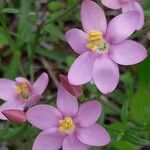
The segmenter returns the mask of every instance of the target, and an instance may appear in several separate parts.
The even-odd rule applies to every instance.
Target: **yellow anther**
[[[88,33],[89,36],[87,37],[88,45],[87,43],[87,48],[91,49],[92,51],[96,51],[97,49],[97,48],[103,40],[103,33],[99,31],[95,30],[90,30]]]
[[[15,88],[15,90],[16,94],[20,94],[23,99],[28,99],[30,95],[30,91],[28,85],[25,83],[21,83],[20,85]]]
[[[88,32],[86,32],[90,35],[96,35],[94,36],[99,35],[103,35],[103,33],[97,30],[91,30]]]
[[[74,131],[75,126],[73,121],[72,118],[68,117],[63,118],[65,119],[59,121],[59,130],[60,132],[64,132],[69,133]]]
[[[87,31],[88,37],[86,38],[88,42],[86,46],[88,46],[86,47],[93,51],[100,52],[104,52],[108,49],[108,45],[104,39],[103,37],[103,33],[97,30],[90,30],[88,33]]]
[[[96,51],[97,47],[96,45],[92,43],[88,43],[87,46],[87,48],[91,49],[92,51]]]

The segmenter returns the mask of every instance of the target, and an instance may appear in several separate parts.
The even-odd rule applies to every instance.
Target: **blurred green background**
[[[68,30],[74,27],[82,28],[80,20],[80,10],[81,0],[0,0],[0,77],[3,77],[13,79],[18,76],[23,76],[32,81],[43,71],[45,71],[49,74],[50,80],[49,86],[41,100],[42,103],[55,104],[56,92],[56,86],[59,81],[57,76],[61,73],[67,74],[69,68],[77,56],[71,49],[66,42],[63,34]],[[108,130],[111,135],[112,141],[108,146],[100,148],[94,148],[91,150],[150,150],[150,55],[146,60],[138,65],[126,67],[120,66],[120,71],[121,75],[119,84],[116,90],[113,93],[103,96],[91,82],[84,86],[84,94],[78,98],[81,103],[90,99],[98,99],[103,105],[103,110],[102,115],[99,121]],[[32,145],[35,138],[38,134],[40,132],[29,125],[18,125],[8,121],[6,122],[0,121],[0,150],[31,150]],[[150,54],[150,0],[142,0],[142,4],[145,12],[145,25],[143,29],[134,33],[130,38],[142,43],[147,49]],[[121,12],[118,11],[113,11],[102,6],[109,20]],[[100,0],[96,2],[101,5]],[[0,101],[1,105],[4,101]]]

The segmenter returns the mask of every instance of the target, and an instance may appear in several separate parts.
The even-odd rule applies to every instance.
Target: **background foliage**
[[[70,66],[77,56],[65,42],[64,33],[69,29],[76,27],[81,28],[80,17],[80,0],[0,0],[0,76],[13,79],[17,76],[22,76],[26,77],[32,81],[43,71],[48,72],[50,79],[50,83],[45,95],[40,101],[43,103],[55,104],[56,92],[58,81],[58,75],[62,73],[66,74]],[[99,122],[110,131],[112,139],[111,144],[106,147],[92,149],[95,150],[142,150],[150,149],[150,55],[144,62],[138,65],[127,67],[120,66],[121,70],[121,75],[120,82],[117,89],[113,93],[106,95],[101,95],[94,85],[90,83],[84,86],[84,94],[78,99],[81,103],[90,99],[98,99],[103,105],[103,112]],[[0,150],[30,150],[33,142],[39,131],[33,128],[29,125],[18,125],[11,122],[4,122],[0,121]],[[142,3],[145,13],[145,25],[143,29],[133,34],[130,38],[135,39],[146,47],[149,53],[150,51],[150,0],[143,0]],[[114,11],[104,8],[107,16],[110,19],[120,13],[118,11]],[[100,0],[96,1],[100,4]],[[0,103],[4,103],[1,100]]]

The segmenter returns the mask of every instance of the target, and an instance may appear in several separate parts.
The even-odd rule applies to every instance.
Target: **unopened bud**
[[[59,76],[61,83],[66,90],[72,95],[78,97],[83,93],[83,87],[81,86],[77,86],[70,84],[66,75],[64,75],[60,74]]]
[[[20,110],[11,109],[9,110],[3,110],[2,113],[7,119],[13,122],[20,124],[22,124],[26,122],[26,116],[25,112],[24,112]]]

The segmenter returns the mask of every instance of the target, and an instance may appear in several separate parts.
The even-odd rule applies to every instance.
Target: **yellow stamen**
[[[28,85],[25,83],[21,83],[20,85],[15,88],[15,90],[16,94],[20,94],[23,99],[28,99],[30,94],[30,91]]]
[[[68,133],[69,131],[69,133],[74,131],[75,126],[73,121],[72,118],[68,117],[63,118],[65,119],[59,121],[59,130],[60,132],[64,132]]]
[[[89,36],[87,38],[88,44],[86,45],[87,47],[88,48],[92,50],[93,51],[97,51],[98,50],[103,51],[103,49],[106,50],[103,48],[106,48],[102,46],[105,44],[106,44],[103,38],[103,33],[99,31],[95,30],[89,30],[91,31],[87,32]]]

